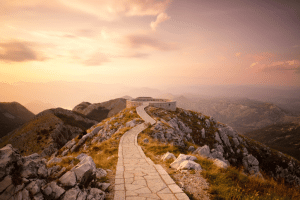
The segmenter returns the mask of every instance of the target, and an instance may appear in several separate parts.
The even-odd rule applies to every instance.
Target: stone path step
[[[140,132],[147,128],[147,123],[153,124],[156,123],[144,110],[147,104],[142,105],[144,106],[137,107],[137,112],[145,122],[142,124],[138,125],[125,133],[120,140],[118,156],[118,161],[115,179],[115,191],[114,200],[152,200],[156,199],[173,200],[188,200],[189,198],[173,180],[163,168],[162,166],[154,164],[151,159],[145,156],[144,152],[137,143],[137,137]]]

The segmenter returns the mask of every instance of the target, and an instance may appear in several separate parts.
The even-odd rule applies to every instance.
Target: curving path
[[[149,104],[145,103],[143,105],[136,108],[138,114],[145,122],[142,124],[138,125],[125,133],[120,140],[118,156],[118,161],[115,179],[115,192],[114,199],[117,200],[150,200],[154,199],[175,200],[188,200],[189,198],[173,180],[163,168],[159,165],[154,164],[151,159],[145,156],[144,152],[137,143],[137,137],[140,132],[146,129],[147,123],[154,124],[157,122],[147,114],[144,109]]]

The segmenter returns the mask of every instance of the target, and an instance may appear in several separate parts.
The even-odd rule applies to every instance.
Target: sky
[[[127,86],[154,87],[182,85],[261,85],[284,86],[300,86],[300,0],[226,0],[71,0],[28,0],[24,1],[10,0],[0,0],[0,82],[4,83],[15,84],[19,82],[42,83],[59,81],[76,82],[89,82],[107,84],[121,84]]]

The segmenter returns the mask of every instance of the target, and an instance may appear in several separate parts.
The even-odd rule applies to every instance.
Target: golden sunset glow
[[[0,4],[0,73],[0,80],[4,83],[14,84],[18,82],[43,82],[62,81],[73,82],[80,81],[107,84],[121,84],[127,86],[157,87],[176,84],[189,85],[225,85],[229,84],[244,85],[267,85],[300,86],[300,30],[299,13],[300,3],[296,1],[242,1],[150,0],[141,1],[137,0],[77,0],[69,1],[65,0],[43,1],[38,0],[22,1],[3,0]]]

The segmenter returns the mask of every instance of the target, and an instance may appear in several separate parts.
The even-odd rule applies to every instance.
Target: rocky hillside
[[[18,148],[20,152],[24,155],[29,155],[33,153],[38,153],[44,156],[49,156],[54,152],[59,149],[66,143],[93,125],[97,123],[97,121],[89,119],[83,116],[71,111],[60,108],[43,111],[35,116],[33,119],[4,137],[0,141],[0,147],[3,147],[7,144],[12,144],[14,148]]]
[[[126,99],[120,98],[116,98],[118,99],[115,99],[100,103],[96,103],[92,104],[88,102],[83,102],[74,107],[72,111],[79,113],[85,116],[90,119],[94,120],[99,121],[99,122],[108,117],[110,117],[118,113],[124,109],[126,108]]]
[[[228,124],[241,134],[245,133],[271,125],[275,123],[279,123],[290,122],[298,120],[298,118],[291,115],[274,104],[247,99],[221,98],[186,98],[183,96],[174,99],[177,101],[177,106],[186,109],[202,112],[210,116],[214,117],[217,121]]]
[[[20,104],[16,102],[4,103],[6,102],[0,102],[0,138],[6,135],[6,134],[19,127],[23,124],[29,121],[34,118],[35,115],[26,108]]]
[[[165,143],[172,143],[173,145],[180,146],[184,151],[188,149],[190,144],[194,144],[201,147],[193,152],[210,158],[218,159],[236,167],[243,167],[245,172],[249,174],[261,177],[261,174],[266,174],[276,180],[284,179],[286,183],[300,185],[300,162],[292,157],[291,157],[262,144],[237,133],[233,128],[224,124],[218,122],[213,118],[199,113],[178,108],[175,112],[171,112],[160,109],[149,107],[147,111],[157,122],[155,126],[150,129],[147,133],[158,140]]]
[[[244,135],[262,143],[272,148],[292,156],[299,160],[300,160],[300,121],[297,123],[277,124],[268,126],[264,128],[250,132],[249,132]]]

